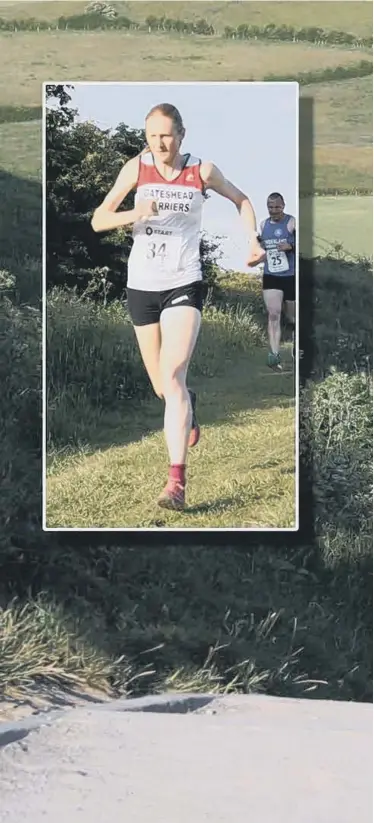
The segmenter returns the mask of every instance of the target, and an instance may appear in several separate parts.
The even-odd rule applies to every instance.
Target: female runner
[[[238,210],[248,237],[247,266],[254,266],[263,260],[265,253],[258,242],[254,210],[248,197],[225,178],[220,170],[213,164],[181,151],[185,130],[180,112],[172,104],[159,104],[152,108],[145,120],[147,149],[124,165],[113,187],[93,215],[92,226],[97,233],[133,224],[133,244],[128,263],[127,297],[128,307],[144,364],[155,392],[165,403],[164,430],[169,459],[169,473],[166,485],[158,499],[158,504],[166,508],[183,509],[185,504],[187,447],[196,445],[201,435],[196,416],[196,394],[187,388],[186,381],[188,369],[200,330],[202,307],[202,271],[199,251],[202,210],[205,191],[212,190],[233,202]],[[136,190],[134,209],[116,212],[122,202],[131,190]]]

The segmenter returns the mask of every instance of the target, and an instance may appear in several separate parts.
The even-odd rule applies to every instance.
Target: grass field
[[[370,176],[372,173],[373,159],[372,148],[369,146],[361,146],[355,147],[345,143],[340,144],[336,144],[325,146],[315,146],[314,153],[314,161],[317,166],[325,167],[332,166],[342,166],[356,172],[361,172]],[[352,178],[352,185],[355,183]]]
[[[352,149],[359,146],[372,146],[373,85],[372,77],[363,77],[330,83],[320,84],[313,84],[300,88],[300,96],[313,99],[314,127],[314,143],[331,147],[335,144],[349,144]]]
[[[1,104],[40,105],[41,83],[46,80],[67,81],[121,80],[126,81],[145,81],[152,77],[152,81],[194,81],[260,80],[268,74],[291,73],[295,75],[304,71],[358,63],[363,55],[355,49],[324,48],[300,43],[293,44],[279,43],[273,44],[220,41],[207,37],[184,38],[176,35],[106,32],[61,32],[52,32],[4,34],[1,38],[4,60],[2,80]]]
[[[104,418],[100,420],[99,430],[93,435],[97,445],[93,454],[81,454],[53,464],[47,484],[47,527],[106,528],[180,528],[184,529],[235,528],[293,528],[295,524],[295,475],[294,452],[295,430],[294,385],[290,352],[287,345],[284,374],[273,373],[266,366],[266,347],[255,352],[229,353],[224,374],[211,378],[193,377],[192,384],[198,393],[202,433],[200,444],[189,455],[188,463],[187,510],[182,513],[164,512],[154,503],[166,480],[167,455],[162,432],[163,405],[156,399],[117,417],[117,427]],[[200,348],[204,352],[204,328]]]
[[[371,2],[343,2],[339,7],[338,16],[336,2],[294,2],[290,3],[268,2],[192,2],[143,2],[139,2],[116,2],[116,9],[134,21],[143,22],[149,14],[158,17],[181,18],[187,20],[204,18],[218,29],[223,30],[226,25],[237,26],[243,23],[262,26],[269,23],[299,26],[315,26],[318,19],[318,26],[328,29],[338,29],[362,36],[370,34],[372,19]],[[38,3],[29,2],[0,2],[0,16],[13,19],[32,17],[54,21],[58,16],[67,16],[81,13],[87,4],[83,2],[67,2],[54,0]]]
[[[266,74],[295,73],[328,66],[345,65],[361,59],[361,53],[347,49],[318,47],[306,44],[268,43],[235,43],[208,38],[184,37],[173,35],[107,32],[75,33],[68,32],[34,33],[24,32],[1,37],[5,59],[0,104],[38,106],[41,102],[41,82],[47,79],[84,81],[113,80],[143,81],[149,78],[167,82],[171,78],[182,81],[260,79]],[[364,77],[329,83],[307,85],[300,88],[301,97],[312,99],[314,116],[315,174],[315,188],[367,190],[372,184],[372,77]],[[17,127],[14,133],[15,147],[14,158],[8,157],[14,168],[19,159],[22,168],[29,164],[28,155],[31,146],[23,147],[19,134],[26,131],[34,145],[35,127]],[[11,141],[12,127],[1,131]],[[366,3],[359,3],[361,14],[367,14]],[[308,144],[310,133],[302,136],[301,144]],[[319,4],[319,14],[332,4]],[[294,4],[306,11],[307,3]],[[234,12],[237,7],[222,3]],[[43,2],[42,6],[48,10],[50,4]],[[115,62],[112,58],[113,53],[118,56]]]
[[[366,193],[372,189],[372,164],[370,155],[358,156],[358,160],[367,161],[363,168],[356,168],[356,156],[350,156],[345,166],[344,163],[344,152],[335,151],[331,157],[327,157],[325,163],[318,163],[318,158],[315,163],[315,168],[314,185],[316,191],[323,191],[327,186],[331,189],[337,191],[346,189],[351,191],[355,189],[359,192]]]
[[[5,171],[23,178],[41,180],[42,158],[42,125],[40,121],[33,121],[31,122],[9,123],[0,124],[0,141],[1,145],[0,154],[0,160],[1,166]]]
[[[344,250],[353,255],[373,257],[373,237],[372,233],[373,219],[373,202],[371,197],[351,197],[323,197],[314,199],[314,223],[313,227],[315,251],[319,254],[329,251],[329,243],[336,244],[341,244]]]

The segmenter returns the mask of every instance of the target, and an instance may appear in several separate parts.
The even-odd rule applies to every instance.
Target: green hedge
[[[13,19],[11,20],[0,18],[0,31],[39,31],[55,29],[57,27],[55,23],[50,23],[44,20],[38,20],[34,18],[30,18],[17,20]]]
[[[139,25],[128,18],[124,16],[119,16],[113,19],[99,14],[81,14],[67,17],[63,16],[57,19],[57,29],[86,30],[105,30],[109,29],[122,30],[137,29]]]
[[[205,19],[200,18],[195,22],[186,21],[178,19],[168,18],[163,17],[159,18],[152,16],[146,18],[145,23],[149,31],[173,31],[177,33],[188,34],[196,34],[212,36],[217,33],[212,25],[208,23]]]
[[[242,24],[236,28],[225,27],[223,36],[228,39],[251,40],[279,40],[291,42],[307,42],[324,45],[335,45],[366,48],[371,48],[373,44],[373,37],[360,38],[350,33],[336,30],[327,30],[317,27],[312,27],[296,28],[291,26],[270,24],[261,27]]]
[[[242,24],[235,28],[226,26],[223,33],[217,30],[205,19],[201,18],[193,22],[165,17],[148,16],[143,23],[138,23],[125,16],[121,15],[111,18],[99,13],[91,13],[68,16],[62,16],[53,22],[32,18],[16,20],[7,20],[0,17],[0,31],[39,31],[56,29],[87,30],[107,30],[136,29],[152,31],[174,32],[189,35],[200,35],[211,36],[221,34],[223,38],[237,40],[255,40],[297,42],[307,42],[324,45],[335,45],[371,49],[373,44],[373,37],[358,37],[352,33],[335,30],[327,30],[317,27],[309,27],[297,28],[293,26],[270,24],[261,27],[246,24]]]
[[[341,196],[371,196],[373,192],[372,193],[372,188],[368,188],[364,187],[360,188],[355,187],[351,188],[338,188],[314,188],[311,192],[302,191],[299,196],[304,198],[307,197],[313,197],[318,196],[322,197]]]
[[[0,108],[0,124],[12,122],[23,122],[37,120],[42,120],[42,106],[22,106],[2,105]]]
[[[363,60],[346,66],[337,66],[334,68],[327,68],[319,70],[304,72],[296,76],[291,74],[280,75],[270,74],[263,77],[264,81],[283,82],[297,82],[301,85],[310,85],[310,84],[349,79],[357,77],[362,77],[372,75],[373,71],[373,65],[371,61],[367,60]]]

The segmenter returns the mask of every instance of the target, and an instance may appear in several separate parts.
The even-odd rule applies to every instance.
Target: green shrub
[[[296,76],[291,74],[281,75],[269,74],[264,77],[264,81],[281,82],[297,82],[301,85],[308,85],[316,83],[324,83],[328,81],[333,81],[358,77],[362,77],[372,75],[373,71],[373,65],[371,61],[366,60],[362,60],[356,63],[353,63],[347,66],[338,66],[334,68],[327,68],[319,70],[304,72]]]
[[[26,307],[17,307],[6,297],[0,295],[0,381],[2,387],[0,405],[0,437],[2,445],[0,452],[0,479],[1,483],[0,506],[0,549],[8,544],[10,534],[22,533],[36,527],[39,517],[41,480],[40,465],[41,429],[41,322],[39,310]]]
[[[285,25],[268,24],[261,27],[254,25],[240,24],[236,29],[228,26],[225,27],[223,34],[224,38],[236,39],[240,40],[247,39],[298,42],[309,42],[317,44],[327,44],[343,46],[352,46],[369,49],[372,48],[372,38],[361,38],[346,32],[327,30],[322,29],[319,27],[307,27],[297,28]]]
[[[62,16],[58,18],[57,25],[58,29],[71,30],[112,30],[138,28],[137,24],[125,16],[120,16],[114,17],[92,12],[83,14],[67,16]]]
[[[372,526],[372,464],[373,460],[372,445],[372,377],[363,373],[349,375],[334,370],[322,383],[310,384],[303,394],[301,404],[302,436],[302,446],[308,442],[313,444],[313,479],[316,528],[331,565],[337,566],[344,558],[359,563],[361,559],[370,561]]]
[[[372,301],[372,262],[363,260],[347,260],[331,257],[316,258],[314,266],[315,274],[313,293],[314,306],[313,311],[313,376],[317,379],[325,377],[334,368],[348,374],[355,374],[360,371],[367,372],[372,370],[372,314],[367,310]]]
[[[106,309],[86,298],[79,298],[76,293],[54,289],[48,294],[46,347],[47,353],[48,419],[49,440],[55,444],[72,440],[77,444],[82,433],[104,409],[119,408],[133,397],[143,397],[152,390],[145,372],[128,317],[121,303],[115,302]]]
[[[37,120],[42,120],[42,107],[38,106],[24,106],[0,105],[0,123],[17,122],[23,122]]]

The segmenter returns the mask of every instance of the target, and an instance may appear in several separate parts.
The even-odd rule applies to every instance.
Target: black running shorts
[[[200,280],[189,284],[160,292],[144,291],[135,289],[127,288],[127,304],[130,316],[135,327],[151,324],[159,323],[161,314],[166,309],[181,306],[190,306],[195,308],[201,312],[203,304],[203,282]]]
[[[274,289],[283,291],[284,300],[292,302],[295,301],[295,275],[277,276],[270,274],[263,274],[263,290]]]

